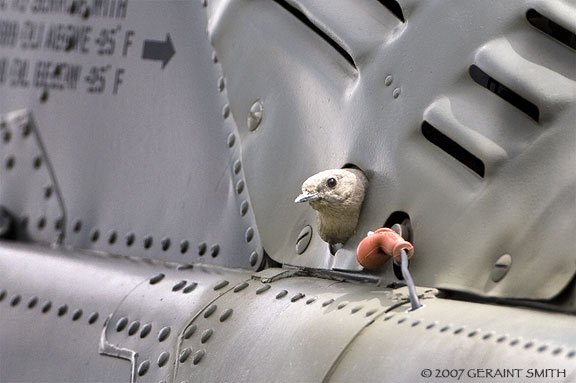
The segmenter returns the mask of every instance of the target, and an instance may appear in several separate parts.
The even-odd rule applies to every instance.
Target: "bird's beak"
[[[310,194],[306,192],[304,192],[297,197],[294,202],[296,203],[300,203],[305,202],[318,200],[320,198],[319,197],[318,193]]]

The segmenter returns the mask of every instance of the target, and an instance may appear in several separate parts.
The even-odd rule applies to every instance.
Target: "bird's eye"
[[[330,178],[326,181],[326,185],[330,188],[334,188],[337,184],[337,180],[334,178]]]

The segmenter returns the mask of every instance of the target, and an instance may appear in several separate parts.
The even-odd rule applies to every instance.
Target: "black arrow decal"
[[[168,33],[165,41],[149,40],[145,40],[143,45],[142,58],[149,60],[162,61],[162,70],[174,55],[175,51],[172,41]]]

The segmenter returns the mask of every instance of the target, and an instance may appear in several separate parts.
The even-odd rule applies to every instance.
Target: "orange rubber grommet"
[[[413,255],[414,249],[412,244],[402,238],[399,234],[388,228],[382,228],[377,230],[371,235],[369,235],[362,240],[358,246],[356,256],[359,263],[366,269],[375,269],[383,266],[392,256],[399,263],[402,250],[405,250],[409,260]]]

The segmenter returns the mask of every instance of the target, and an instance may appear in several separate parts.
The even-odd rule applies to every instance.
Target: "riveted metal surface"
[[[0,144],[0,158],[2,162],[0,166],[0,205],[6,208],[14,220],[14,230],[16,238],[23,240],[53,243],[64,239],[65,211],[55,174],[42,142],[40,130],[29,110],[20,110],[0,116],[0,120],[4,121],[2,132],[4,139]]]
[[[0,201],[20,219],[27,217],[29,239],[51,242],[65,229],[67,245],[140,257],[152,257],[179,262],[183,260],[197,262],[200,255],[186,250],[204,242],[218,246],[219,252],[203,259],[203,263],[226,265],[230,267],[259,268],[264,258],[253,212],[247,207],[239,214],[242,202],[250,200],[243,170],[232,166],[240,157],[241,148],[227,99],[227,84],[219,62],[212,59],[213,51],[205,31],[207,23],[205,8],[197,1],[119,1],[82,4],[87,13],[62,11],[63,3],[37,8],[30,2],[0,8],[2,19],[22,30],[33,21],[38,33],[47,38],[50,26],[84,30],[86,39],[78,42],[64,37],[59,42],[70,46],[46,50],[20,44],[2,46],[0,62],[0,114],[6,125],[0,133],[1,188]],[[28,139],[12,128],[13,117],[24,107],[33,112],[35,124]],[[169,46],[171,53],[161,64],[147,56],[161,54],[157,45]],[[37,130],[41,132],[45,151],[32,150]],[[45,172],[48,164],[57,176],[58,185]],[[40,155],[37,170],[33,167],[34,157]],[[60,194],[66,206],[65,211],[58,203]],[[245,241],[248,227],[251,231],[250,241]],[[256,262],[250,262],[250,255],[256,252]],[[144,52],[154,44],[152,51]]]
[[[355,248],[366,233],[382,226],[394,212],[407,212],[413,224],[416,255],[411,262],[411,272],[417,283],[489,296],[548,300],[561,292],[575,274],[574,253],[576,169],[572,160],[576,145],[576,73],[574,43],[576,6],[572,0],[449,1],[435,2],[404,0],[388,3],[368,0],[323,0],[234,1],[216,0],[208,2],[209,34],[226,76],[226,88],[230,109],[238,127],[237,137],[242,147],[242,163],[265,250],[274,260],[286,264],[320,268],[360,270],[355,258]],[[314,173],[352,163],[367,172],[370,183],[356,233],[334,257],[315,233],[304,256],[293,242],[305,225],[315,225],[315,212],[307,206],[293,203],[303,181]],[[491,273],[496,259],[506,252],[514,258],[514,265],[503,280],[492,282]],[[565,29],[565,39],[533,25],[528,16],[536,12]],[[250,110],[256,99],[263,101],[265,117],[254,132]],[[380,271],[386,282],[395,280],[390,266]],[[382,4],[397,3],[396,14]]]
[[[181,339],[194,338],[198,330],[187,325],[191,319],[198,316],[218,319],[218,305],[212,302],[238,285],[250,278],[250,274],[245,271],[228,270],[206,265],[196,265],[191,268],[179,269],[176,265],[162,271],[163,277],[159,277],[157,271],[149,272],[148,277],[128,292],[120,304],[115,309],[103,331],[100,346],[100,354],[131,360],[132,369],[132,381],[171,381],[173,364],[193,363],[193,354],[198,348],[177,347]],[[140,332],[132,331],[130,323],[141,323]],[[127,322],[119,331],[116,326],[119,320]],[[212,334],[203,333],[202,336],[206,343]],[[173,355],[170,368],[166,368],[170,354]],[[145,374],[141,374],[143,362]],[[194,287],[186,292],[189,286]]]
[[[350,284],[312,278],[292,277],[264,284],[258,279],[247,281],[248,285],[238,292],[232,287],[203,312],[213,311],[212,315],[198,315],[188,325],[184,333],[192,329],[193,335],[180,338],[179,352],[190,349],[196,354],[190,359],[177,365],[174,381],[179,382],[189,379],[195,381],[216,381],[263,382],[268,381],[289,382],[293,381],[320,382],[355,336],[373,318],[367,318],[362,312],[369,310],[382,314],[393,305],[398,303],[390,289],[375,289],[371,286]],[[343,301],[352,302],[363,307],[361,311],[353,312],[347,309],[337,310],[335,306],[323,307],[320,302],[329,298],[339,303]],[[316,296],[321,300],[306,304],[303,296]],[[297,299],[276,299],[278,293]],[[262,361],[274,369],[263,368]]]
[[[396,381],[401,382],[428,382],[432,379],[442,380],[442,370],[462,369],[464,373],[459,381],[493,380],[550,382],[555,381],[572,381],[576,375],[576,363],[573,352],[576,347],[576,333],[573,329],[574,318],[570,315],[539,312],[529,309],[504,307],[473,303],[434,299],[426,301],[425,306],[413,312],[407,312],[405,305],[383,316],[379,317],[356,337],[326,381],[335,382],[361,381],[368,382]],[[489,368],[494,373],[515,370],[514,375],[490,377],[485,374]],[[425,369],[429,369],[433,375],[425,376]],[[435,378],[438,369],[441,378]],[[416,346],[426,343],[426,347]],[[428,350],[440,350],[432,353]]]

